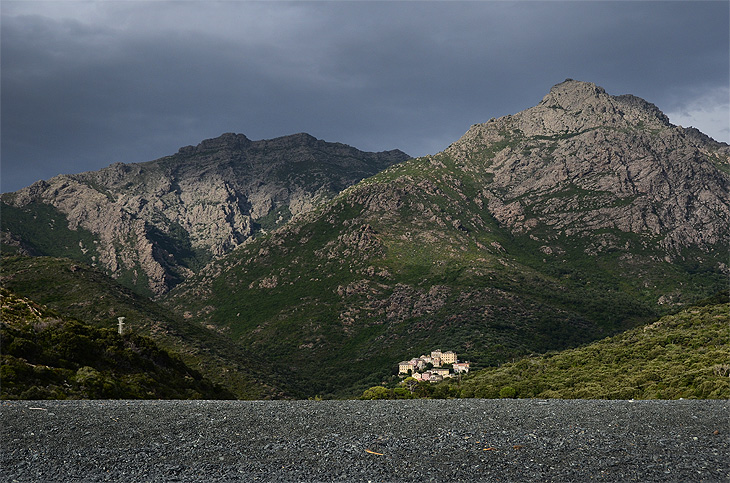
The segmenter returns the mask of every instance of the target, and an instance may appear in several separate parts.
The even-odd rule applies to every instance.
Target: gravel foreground
[[[0,479],[5,482],[124,481],[439,481],[649,481],[730,482],[730,414],[728,401],[469,400],[335,401],[5,401],[0,404],[0,433],[2,444]]]

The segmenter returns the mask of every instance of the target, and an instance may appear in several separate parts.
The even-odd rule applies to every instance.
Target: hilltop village
[[[430,356],[425,355],[405,361],[399,362],[399,375],[410,375],[419,381],[434,382],[438,382],[446,378],[452,377],[456,374],[465,373],[469,373],[469,362],[458,362],[457,354],[452,351],[443,352],[439,349],[431,352]]]

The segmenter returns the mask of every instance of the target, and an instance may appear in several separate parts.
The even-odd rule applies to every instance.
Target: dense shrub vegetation
[[[586,346],[557,353],[531,357],[496,368],[484,370],[463,382],[460,392],[461,397],[504,397],[503,390],[507,386],[515,389],[512,397],[531,398],[677,399],[682,398],[730,398],[730,322],[728,303],[704,307],[692,308],[670,316],[665,316],[656,322]]]
[[[2,349],[2,365],[0,369],[0,398],[5,399],[77,399],[81,398],[178,399],[217,399],[234,397],[229,392],[215,385],[187,366],[177,357],[160,348],[149,338],[132,334],[119,335],[115,330],[90,326],[74,320],[62,318],[45,308],[25,299],[17,297],[1,288],[0,299],[2,303],[2,322],[0,326],[0,342]]]
[[[0,265],[0,275],[3,287],[18,296],[24,297],[55,311],[57,317],[76,320],[95,327],[114,329],[119,315],[127,317],[127,327],[136,334],[150,337],[159,348],[178,355],[188,367],[197,371],[211,381],[224,386],[239,399],[263,399],[272,397],[273,390],[260,382],[264,378],[256,376],[256,363],[250,360],[245,350],[235,345],[226,337],[161,307],[148,298],[141,296],[122,286],[115,280],[90,266],[64,258],[12,256],[3,256]]]
[[[730,397],[730,303],[717,303],[717,298],[708,305],[692,307],[673,315],[666,316],[653,323],[578,348],[532,356],[500,366],[477,371],[460,381],[452,379],[429,387],[422,383],[408,391],[412,397],[543,398],[624,399],[676,399],[680,398],[723,399]],[[399,398],[393,391],[404,388],[405,383],[397,389],[369,389],[361,396],[366,399],[379,398]],[[727,301],[727,291],[718,298]]]

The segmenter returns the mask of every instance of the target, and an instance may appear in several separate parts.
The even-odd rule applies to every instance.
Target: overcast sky
[[[226,132],[242,133],[252,139],[266,139],[301,132],[371,151],[399,148],[413,156],[436,153],[461,136],[471,125],[536,105],[553,85],[569,78],[594,82],[614,95],[632,93],[657,105],[675,124],[692,125],[718,140],[730,142],[729,1],[657,2],[508,2],[277,2],[149,1],[47,2],[2,0],[1,8],[1,191],[12,191],[55,175],[99,169],[115,162],[142,162],[175,153],[177,149]]]

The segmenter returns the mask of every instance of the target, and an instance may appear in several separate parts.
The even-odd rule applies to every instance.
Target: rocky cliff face
[[[408,157],[400,151],[366,153],[342,144],[324,142],[304,133],[270,140],[252,141],[241,134],[224,134],[218,138],[206,140],[198,145],[181,148],[177,154],[146,163],[113,165],[99,171],[60,176],[36,183],[17,192],[3,195],[3,241],[32,254],[55,254],[52,247],[40,245],[38,240],[47,236],[49,246],[54,243],[48,229],[63,229],[70,256],[84,254],[91,261],[128,284],[160,295],[184,279],[212,257],[219,256],[250,239],[257,233],[279,226],[292,216],[308,211],[350,185]],[[39,211],[46,226],[35,227],[29,234],[28,225],[39,221]]]
[[[655,241],[672,257],[688,247],[707,248],[727,243],[730,218],[727,195],[729,146],[712,140],[695,129],[672,126],[665,115],[654,105],[632,95],[612,96],[594,84],[568,80],[551,89],[538,106],[517,114],[474,126],[445,152],[462,162],[474,164],[492,179],[480,195],[497,219],[516,233],[529,233],[539,237],[548,230],[552,236],[595,235],[601,231],[606,234],[600,242],[605,249],[615,245],[612,230],[640,235],[648,241]],[[484,145],[490,150],[485,156]]]

